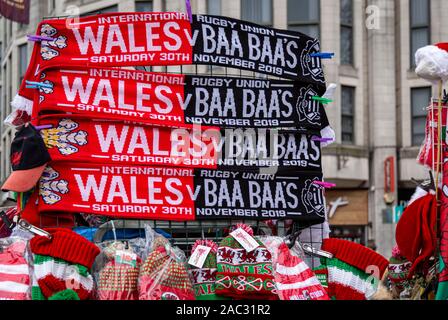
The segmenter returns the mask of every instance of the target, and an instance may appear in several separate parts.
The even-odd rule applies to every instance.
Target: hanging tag
[[[250,235],[244,230],[240,228],[239,228],[230,233],[230,235],[236,239],[247,252],[251,252],[259,246],[258,242]]]
[[[137,255],[134,253],[128,251],[122,250],[117,250],[115,256],[115,262],[118,264],[122,264],[129,265],[135,267],[136,267],[137,261]]]
[[[202,268],[209,253],[211,249],[210,247],[201,245],[198,245],[192,254],[188,262],[189,264],[194,266],[198,268]]]

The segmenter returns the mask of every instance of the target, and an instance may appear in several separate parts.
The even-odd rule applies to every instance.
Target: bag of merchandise
[[[147,238],[122,239],[118,240],[117,235],[117,228],[121,229],[125,226],[123,221],[114,221],[112,220],[101,226],[95,235],[95,240],[102,250],[95,262],[95,278],[97,286],[97,299],[102,300],[138,300],[138,278],[142,260],[141,256],[147,245]],[[111,228],[113,232],[113,240],[100,242]]]
[[[172,247],[167,239],[157,234],[152,244],[151,250],[141,267],[139,281],[139,300],[194,300],[195,296],[192,284],[187,271],[185,254],[178,247]]]
[[[31,269],[29,261],[30,256],[27,244],[29,244],[27,240],[18,237],[0,238],[0,300],[31,300]]]

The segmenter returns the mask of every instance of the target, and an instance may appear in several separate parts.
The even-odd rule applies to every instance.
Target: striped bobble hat
[[[216,274],[217,268],[216,256],[218,249],[218,245],[214,242],[210,240],[204,239],[198,239],[194,244],[191,250],[192,255],[199,246],[209,247],[210,251],[207,256],[202,267],[200,268],[190,265],[188,271],[193,283],[193,287],[195,294],[197,300],[217,300],[223,298],[215,294],[215,288]]]
[[[333,258],[329,258],[323,259],[328,271],[328,292],[331,297],[340,300],[365,300],[371,298],[377,291],[379,281],[382,277],[388,265],[388,260],[374,251],[366,247],[356,243],[345,240],[330,238],[332,239],[324,239],[322,246],[322,250],[329,252],[333,254]]]
[[[68,229],[56,228],[46,229],[51,235],[51,239],[44,236],[35,236],[30,241],[30,246],[34,259],[34,268],[32,290],[32,300],[85,300],[90,298],[93,291],[93,280],[90,270],[95,259],[100,251],[98,247],[83,237]]]

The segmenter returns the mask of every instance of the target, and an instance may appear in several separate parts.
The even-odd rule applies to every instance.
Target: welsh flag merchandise
[[[302,81],[260,79],[157,73],[125,69],[73,67],[68,68],[50,67],[40,71],[39,80],[48,87],[34,90],[34,106],[32,112],[33,118],[47,111],[81,114],[91,117],[104,117],[108,119],[125,120],[155,125],[181,126],[185,124],[199,124],[203,126],[231,127],[284,128],[298,128],[302,132],[313,131],[317,133],[324,125],[325,110],[322,103],[313,99],[324,94],[326,88]]]
[[[34,89],[26,88],[26,81],[41,81],[37,74],[48,66],[86,66],[90,67],[117,66],[208,64],[233,67],[294,80],[301,80],[325,86],[325,81],[320,58],[311,55],[320,51],[319,41],[298,32],[274,29],[230,18],[201,15],[193,15],[192,25],[186,13],[168,12],[159,13],[115,13],[85,17],[73,20],[65,19],[44,20],[39,24],[36,34],[46,39],[35,44],[31,61],[18,94],[12,102],[13,107],[31,114]],[[250,28],[266,30],[266,35],[249,32]]]
[[[220,243],[218,248],[217,259],[216,294],[237,299],[263,299],[274,300],[278,299],[276,293],[271,254],[261,241],[252,238],[259,245],[249,253],[232,235],[228,235]],[[253,235],[253,231],[250,226],[243,224],[237,224],[235,230],[243,229],[251,238]]]
[[[93,291],[94,282],[90,270],[96,257],[100,251],[98,247],[83,237],[68,229],[55,228],[45,230],[51,234],[51,239],[44,236],[36,236],[31,239],[30,243],[30,247],[34,257],[34,269],[32,289],[32,300],[86,300],[91,298]]]

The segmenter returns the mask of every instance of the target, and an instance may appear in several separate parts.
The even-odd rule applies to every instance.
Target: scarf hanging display
[[[444,163],[443,168],[444,175],[443,176],[441,198],[439,230],[439,237],[440,241],[439,246],[439,272],[438,277],[439,282],[438,287],[436,298],[438,300],[448,300],[448,176],[447,172],[448,168],[448,155],[446,151],[443,154]]]
[[[438,150],[439,141],[438,140],[438,118],[439,120],[438,103],[434,101],[430,106],[428,112],[426,121],[425,132],[425,139],[422,144],[419,154],[417,158],[418,163],[427,167],[430,169],[435,170],[436,166]],[[442,145],[443,149],[446,145],[446,134],[447,112],[447,105],[443,104],[443,110],[442,119],[441,119],[443,127],[442,135],[443,135]]]
[[[63,160],[87,163],[158,165],[182,167],[221,169],[254,169],[263,168],[278,169],[287,168],[306,171],[321,171],[321,153],[318,141],[313,141],[314,136],[302,134],[291,131],[283,131],[260,129],[227,129],[219,130],[209,127],[175,128],[142,126],[115,121],[89,119],[84,117],[77,117],[65,118],[58,116],[51,116],[39,121],[39,125],[51,125],[53,128],[45,129],[40,131],[52,160]]]
[[[110,216],[117,218],[136,218],[158,220],[201,220],[235,218],[244,219],[291,219],[311,225],[324,222],[325,216],[323,187],[314,183],[322,178],[322,173],[279,173],[275,174],[248,172],[137,166],[101,165],[90,165],[66,162],[52,162],[46,169],[39,184],[38,212],[51,211],[82,212]]]
[[[186,124],[197,124],[224,127],[269,127],[300,128],[304,130],[321,130],[323,123],[324,106],[319,102],[312,99],[325,93],[325,88],[303,82],[295,81],[222,77],[197,76],[155,73],[133,70],[106,68],[62,68],[52,68],[41,71],[39,80],[51,87],[36,90],[33,113],[34,118],[39,112],[49,110],[84,114],[90,116],[121,120],[137,121],[155,125],[163,125],[176,126]]]
[[[305,35],[299,32],[275,29],[231,18],[202,15],[193,15],[192,25],[186,13],[167,12],[159,13],[117,13],[97,15],[75,19],[54,19],[41,21],[35,34],[52,40],[43,40],[35,44],[30,63],[18,94],[13,102],[14,107],[21,110],[32,107],[33,89],[26,88],[26,81],[39,81],[38,72],[49,66],[78,66],[87,67],[110,66],[119,67],[128,66],[205,64],[236,68],[293,80],[299,80],[325,86],[325,80],[320,58],[311,55],[320,52],[320,44],[318,40]]]

